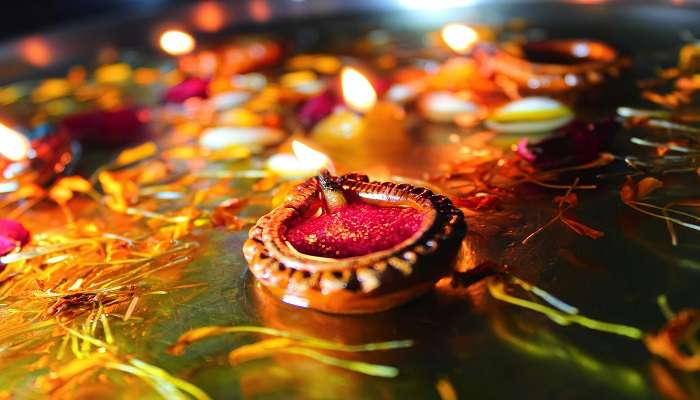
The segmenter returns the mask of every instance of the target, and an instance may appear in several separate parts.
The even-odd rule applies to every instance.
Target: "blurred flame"
[[[195,46],[195,40],[191,35],[185,32],[177,30],[168,30],[161,35],[159,40],[161,48],[167,53],[171,55],[183,55],[191,52]]]
[[[224,8],[221,4],[213,1],[206,1],[197,5],[193,13],[193,23],[200,29],[207,32],[214,32],[223,28],[226,23],[226,16]]]
[[[34,66],[41,67],[49,65],[53,59],[53,54],[51,49],[47,42],[40,38],[35,37],[33,38],[29,38],[21,42],[19,46],[19,49],[22,56],[28,63]]]
[[[331,174],[335,174],[335,168],[330,158],[323,153],[312,148],[299,141],[295,140],[292,143],[292,149],[296,157],[302,165],[303,164],[310,169],[319,170],[323,168],[328,169]]]
[[[344,99],[348,106],[355,111],[364,112],[368,111],[373,108],[377,100],[377,95],[369,80],[358,71],[351,67],[345,67],[341,72],[341,86]]]
[[[448,24],[442,29],[441,36],[445,43],[454,51],[460,54],[464,54],[470,50],[478,40],[478,33],[472,28],[466,25],[460,24]]]
[[[0,155],[1,155],[12,161],[19,161],[27,157],[30,149],[30,142],[25,136],[1,123],[0,124],[0,143],[2,144],[0,147]]]

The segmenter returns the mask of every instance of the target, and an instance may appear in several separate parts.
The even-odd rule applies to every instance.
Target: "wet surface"
[[[283,304],[257,286],[248,272],[240,249],[248,233],[217,230],[199,233],[201,248],[192,262],[169,278],[174,285],[203,284],[143,300],[142,320],[124,328],[120,334],[129,344],[129,351],[196,384],[215,398],[393,399],[416,398],[438,398],[436,383],[443,378],[451,382],[460,398],[644,399],[662,397],[655,379],[665,369],[692,397],[700,395],[700,380],[697,375],[676,372],[650,356],[641,342],[571,326],[560,326],[538,314],[493,300],[481,282],[467,289],[453,289],[442,281],[432,293],[394,310],[367,316],[334,316]],[[700,307],[697,289],[700,282],[700,250],[695,232],[680,230],[681,244],[673,248],[662,221],[649,219],[625,207],[619,200],[620,180],[599,181],[599,189],[580,193],[576,217],[606,234],[597,240],[579,236],[557,223],[523,246],[520,240],[553,216],[552,197],[560,192],[526,187],[523,199],[504,210],[468,216],[469,232],[465,246],[465,266],[490,260],[511,265],[515,274],[578,307],[586,316],[635,326],[649,331],[658,329],[665,321],[656,304],[658,294],[666,294],[673,307]],[[612,93],[598,93],[577,108],[579,115],[612,115],[616,105],[640,104],[634,89],[634,79],[647,73],[661,62],[672,63],[678,43],[677,34],[689,16],[679,16],[679,25],[654,26],[647,22],[668,21],[674,9],[663,9],[663,14],[644,14],[645,6],[631,10],[593,6],[573,16],[571,8],[550,5],[532,9],[491,7],[483,12],[485,23],[507,14],[532,17],[532,22],[546,37],[608,37],[636,60],[634,68]],[[308,359],[286,355],[230,366],[226,358],[228,351],[255,338],[244,336],[225,336],[192,345],[183,356],[172,356],[165,351],[184,331],[200,326],[259,324],[346,343],[358,343],[412,338],[417,344],[409,349],[350,356],[358,359],[397,366],[401,372],[395,379],[374,378],[341,370]],[[469,151],[482,147],[484,133],[453,127],[418,123],[412,127],[411,141],[399,147],[357,158],[350,153],[330,154],[343,170],[363,171],[378,176],[398,175],[416,179],[443,169],[447,161],[469,156]],[[629,132],[617,131],[613,152],[621,155],[633,150],[628,141]],[[384,17],[371,19],[375,25],[411,31],[408,22]],[[688,195],[698,195],[696,176],[680,183]],[[596,181],[594,174],[580,176],[586,182]],[[9,370],[2,373],[7,378],[22,375]],[[465,13],[465,19],[480,20],[477,14]],[[340,19],[342,25],[351,25],[352,18]],[[110,397],[119,398],[125,393],[112,392]],[[23,375],[29,388],[32,375]]]

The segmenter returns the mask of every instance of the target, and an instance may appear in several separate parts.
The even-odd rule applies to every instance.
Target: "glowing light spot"
[[[364,112],[368,111],[373,108],[377,100],[377,95],[369,80],[357,70],[351,67],[345,67],[341,73],[341,84],[343,96],[348,106],[355,111]]]
[[[185,32],[176,30],[170,30],[165,32],[161,35],[159,40],[161,48],[167,53],[171,55],[184,55],[189,53],[195,48],[195,40],[191,35]]]
[[[1,123],[0,124],[0,143],[3,143],[0,147],[0,155],[12,161],[19,161],[26,158],[31,148],[29,140],[25,136]]]
[[[460,54],[464,54],[471,50],[477,41],[478,39],[478,34],[474,29],[466,25],[460,24],[449,24],[442,29],[441,36],[445,43],[454,51]]]
[[[579,58],[584,58],[589,56],[590,54],[590,49],[587,43],[577,43],[573,46],[572,51],[575,56]]]

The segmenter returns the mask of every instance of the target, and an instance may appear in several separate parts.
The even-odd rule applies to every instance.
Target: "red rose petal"
[[[299,110],[299,119],[306,128],[311,128],[322,119],[330,114],[339,102],[336,96],[329,91],[327,91],[319,95],[311,98],[304,103]]]
[[[149,133],[148,122],[148,112],[145,108],[134,107],[111,111],[93,110],[71,115],[63,119],[61,126],[66,129],[72,137],[84,143],[100,146],[118,146],[138,141],[146,137]]]
[[[190,77],[170,88],[166,91],[163,97],[165,102],[176,103],[182,103],[188,99],[194,97],[205,99],[209,97],[209,80],[195,77]]]
[[[597,122],[588,122],[576,120],[564,127],[555,135],[547,138],[537,143],[524,143],[524,148],[518,148],[518,154],[541,170],[547,170],[581,164],[595,160],[599,155],[610,143],[612,136],[619,124],[613,119],[605,119]]]

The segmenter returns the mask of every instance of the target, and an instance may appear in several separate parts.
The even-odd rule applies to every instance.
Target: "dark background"
[[[164,7],[187,3],[196,3],[192,0],[18,0],[12,0],[5,3],[4,11],[0,13],[0,42],[32,33],[45,31],[58,26],[68,25],[95,17],[117,17],[134,13],[145,14],[153,12]]]

